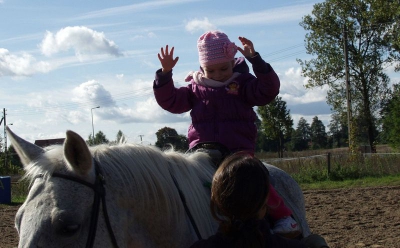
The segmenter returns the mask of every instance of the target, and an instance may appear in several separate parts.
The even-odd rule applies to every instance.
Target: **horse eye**
[[[80,227],[80,225],[78,224],[75,224],[71,225],[64,227],[62,231],[64,235],[68,235],[68,236],[72,235],[78,231]]]
[[[53,222],[55,233],[61,236],[68,237],[72,236],[76,233],[77,233],[80,228],[80,224],[73,221],[66,220],[60,219],[58,219]]]

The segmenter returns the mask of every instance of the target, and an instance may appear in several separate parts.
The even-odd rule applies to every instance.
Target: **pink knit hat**
[[[237,51],[237,47],[234,43],[230,41],[227,35],[219,31],[209,31],[200,36],[197,42],[197,44],[199,55],[199,61],[201,66],[205,66],[227,62],[233,60],[235,55]]]

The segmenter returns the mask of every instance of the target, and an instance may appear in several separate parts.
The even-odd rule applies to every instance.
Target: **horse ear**
[[[68,130],[66,133],[66,138],[64,142],[64,155],[66,160],[73,169],[78,173],[83,176],[87,175],[91,169],[92,165],[92,156],[86,143],[78,134],[72,131]]]
[[[18,155],[21,161],[24,166],[28,165],[30,162],[37,158],[40,154],[44,153],[44,149],[23,139],[12,132],[10,128],[7,125],[6,130],[7,134],[10,139],[12,144]]]

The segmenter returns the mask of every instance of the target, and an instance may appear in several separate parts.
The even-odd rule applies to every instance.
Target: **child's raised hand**
[[[243,46],[243,48],[239,47],[239,46],[237,47],[240,52],[246,57],[252,57],[256,54],[252,41],[251,41],[244,37],[238,37]]]
[[[161,63],[162,67],[162,72],[165,73],[171,71],[176,64],[179,59],[179,57],[173,58],[174,47],[173,46],[169,52],[168,47],[168,45],[166,45],[165,50],[165,52],[163,46],[161,49],[161,56],[159,52],[158,55],[158,57]]]

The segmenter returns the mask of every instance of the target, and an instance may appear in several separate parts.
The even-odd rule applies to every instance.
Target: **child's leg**
[[[271,183],[269,186],[269,197],[267,203],[267,204],[269,208],[269,214],[271,218],[275,221],[283,218],[289,216],[291,216],[292,212],[285,204],[283,200],[276,191],[272,185]]]
[[[274,226],[272,230],[275,233],[280,234],[288,238],[293,238],[298,236],[301,232],[299,227],[297,223],[291,216],[292,212],[285,204],[283,200],[270,183],[270,192],[267,204],[269,208],[269,214],[271,218],[274,223]]]

